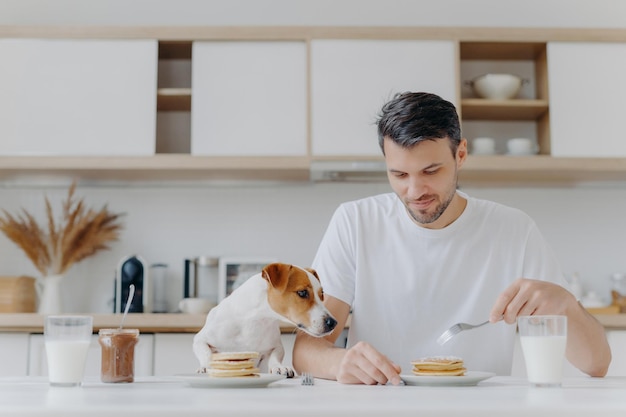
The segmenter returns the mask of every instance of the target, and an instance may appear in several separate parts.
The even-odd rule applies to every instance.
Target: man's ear
[[[462,138],[457,149],[456,157],[457,169],[462,167],[467,157],[467,140],[466,138]]]
[[[292,266],[287,264],[279,263],[273,263],[265,266],[262,271],[262,277],[268,281],[269,285],[273,288],[277,290],[282,291],[286,288],[288,281],[289,272]]]

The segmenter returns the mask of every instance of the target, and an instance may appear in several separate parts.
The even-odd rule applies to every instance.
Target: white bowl
[[[475,93],[477,95],[482,98],[503,100],[507,99],[511,99],[517,96],[523,84],[524,80],[518,76],[512,74],[500,73],[488,73],[475,78],[469,82]]]

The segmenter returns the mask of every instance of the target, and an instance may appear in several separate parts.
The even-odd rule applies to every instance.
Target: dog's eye
[[[299,290],[296,292],[299,297],[305,299],[309,297],[309,293],[308,290],[304,289],[306,290]]]

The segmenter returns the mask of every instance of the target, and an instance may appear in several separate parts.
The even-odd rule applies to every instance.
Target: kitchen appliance
[[[146,313],[151,312],[152,301],[149,277],[147,265],[141,256],[137,255],[131,255],[122,259],[119,263],[116,271],[114,313],[122,313],[130,292],[130,285],[134,283],[135,289],[135,293],[129,309],[129,313]]]
[[[167,288],[167,279],[168,265],[164,263],[155,263],[150,266],[150,277],[153,290],[152,308],[152,312],[157,313],[164,313],[168,311]]]
[[[195,258],[185,259],[184,266],[184,290],[183,292],[184,298],[204,298],[217,303],[218,299],[218,258],[207,256],[200,256]]]

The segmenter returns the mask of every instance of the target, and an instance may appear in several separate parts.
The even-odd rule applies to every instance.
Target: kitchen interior
[[[580,29],[583,47],[614,34],[611,45],[626,46],[626,7],[620,1],[525,1],[516,7],[493,0],[477,2],[450,1],[304,1],[297,4],[284,0],[258,2],[200,1],[100,1],[88,6],[78,1],[13,0],[0,3],[0,42],[14,33],[38,33],[36,27],[53,28],[76,27],[115,29],[124,36],[124,28],[175,26],[174,31],[162,30],[175,41],[160,43],[154,76],[159,88],[188,89],[203,81],[192,70],[191,41],[196,33],[218,41],[223,36],[184,27],[258,28],[255,36],[233,30],[234,39],[272,38],[272,27],[318,28],[304,34],[321,40],[311,45],[312,54],[337,33],[346,38],[362,36],[365,40],[375,36],[349,31],[362,25],[394,38],[381,28],[470,28],[467,48],[456,73],[454,67],[440,69],[452,72],[455,82],[433,87],[458,103],[468,98],[462,132],[469,142],[483,136],[494,138],[496,156],[470,155],[467,176],[461,174],[460,189],[469,194],[519,208],[535,220],[559,258],[568,278],[577,282],[583,304],[602,312],[603,323],[613,330],[615,343],[626,343],[626,322],[612,305],[612,291],[618,284],[614,274],[626,274],[624,251],[626,199],[626,149],[614,119],[595,136],[576,138],[577,149],[568,148],[566,139],[554,135],[555,125],[570,125],[562,132],[575,133],[583,118],[561,114],[555,96],[537,97],[544,87],[541,71],[550,71],[550,83],[564,80],[579,84],[584,95],[598,80],[569,79],[589,69],[585,54],[574,55],[578,66],[567,69],[539,59],[463,59],[482,29],[521,28],[530,37],[526,44],[546,44],[533,36],[533,29]],[[351,107],[364,109],[355,102],[330,103],[324,115],[332,118],[325,132],[338,135],[328,140],[339,142],[353,131],[363,135],[357,152],[339,151],[340,157],[310,158],[316,149],[310,138],[319,132],[311,115],[298,121],[293,108],[270,114],[277,119],[253,120],[257,124],[268,123],[274,131],[302,124],[305,149],[258,149],[248,140],[225,148],[218,175],[209,178],[201,168],[169,170],[168,162],[138,172],[126,165],[116,171],[117,158],[106,156],[113,169],[99,166],[92,170],[83,164],[63,166],[72,150],[55,155],[58,162],[33,159],[27,167],[11,165],[12,154],[0,154],[0,210],[14,215],[25,209],[38,219],[46,219],[46,197],[55,211],[61,207],[73,180],[77,181],[76,193],[88,206],[122,213],[120,238],[102,251],[70,267],[60,285],[64,313],[93,313],[103,326],[117,322],[120,305],[115,295],[121,264],[134,256],[140,259],[146,281],[162,294],[160,308],[146,307],[145,313],[168,313],[174,326],[156,331],[136,317],[129,317],[130,326],[146,326],[141,332],[172,344],[167,347],[193,356],[167,337],[185,333],[184,343],[203,324],[202,314],[182,314],[180,300],[195,296],[217,300],[226,295],[228,268],[276,260],[308,267],[333,212],[341,202],[390,191],[377,152],[375,129],[371,124],[355,127],[346,122],[373,120],[377,107],[370,105],[367,115],[352,116]],[[143,147],[157,156],[207,154],[214,148],[199,142],[198,125],[217,136],[227,131],[225,125],[214,127],[197,109],[223,114],[224,108],[236,108],[236,98],[227,98],[218,109],[188,93],[179,103],[155,97],[154,142]],[[470,117],[474,95],[470,81],[485,71],[516,73],[524,80],[516,99],[549,102],[550,110],[537,117]],[[0,234],[0,276],[38,276],[38,271],[19,247]],[[14,324],[2,321],[5,346],[22,343],[13,339],[21,331],[35,335],[41,319],[34,309],[30,315],[7,311]],[[507,155],[507,139],[529,137],[538,144],[537,157]],[[411,82],[378,80],[381,105],[391,88],[409,88]],[[247,150],[269,158],[266,167],[248,167]],[[588,99],[573,92],[571,96],[587,104],[577,108],[605,107],[593,93]],[[614,350],[615,375],[626,372],[626,359]],[[0,376],[33,372],[33,364],[0,372]],[[316,110],[316,99],[305,100],[317,86],[311,84],[300,99]],[[528,168],[506,169],[517,158],[528,158]],[[124,160],[124,142],[110,138],[120,160]],[[209,62],[204,68],[208,73],[225,76]],[[624,81],[615,77],[616,90],[626,92]],[[618,68],[626,68],[624,59],[612,54]],[[144,364],[146,374],[155,373],[154,362]],[[209,259],[208,265],[194,265],[199,256]],[[482,171],[480,165],[491,157],[494,162]],[[560,155],[570,162],[559,171]],[[278,29],[275,41],[288,38]],[[453,29],[449,39],[464,38]],[[448,38],[435,30],[437,41]],[[130,149],[142,144],[127,144]]]

